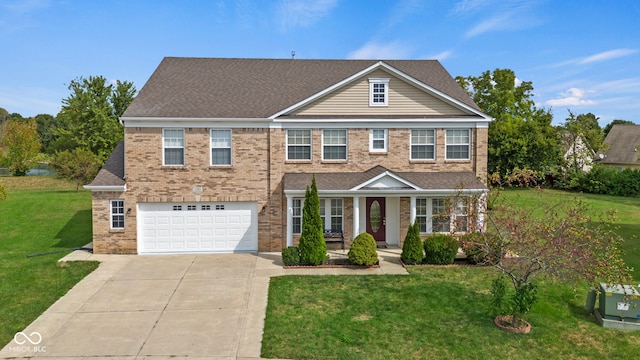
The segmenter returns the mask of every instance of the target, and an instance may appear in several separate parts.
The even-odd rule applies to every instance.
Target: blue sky
[[[289,58],[294,50],[297,59],[438,59],[453,76],[479,76],[483,71],[499,68],[511,68],[521,80],[533,82],[536,104],[553,110],[555,124],[563,123],[570,109],[574,114],[595,113],[602,126],[616,118],[640,122],[640,0],[597,1],[583,0],[541,1],[499,0],[424,1],[412,0],[221,0],[165,1],[121,0],[101,1],[67,0],[0,0],[0,107],[27,117],[42,113],[58,114],[62,99],[69,95],[68,84],[74,78],[101,75],[112,81],[128,80],[140,89],[164,56],[211,57]]]

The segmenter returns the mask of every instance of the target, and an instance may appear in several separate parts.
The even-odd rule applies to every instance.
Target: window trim
[[[285,159],[288,161],[311,161],[313,157],[313,133],[312,129],[287,129],[285,136],[286,145],[285,152]],[[301,144],[289,144],[289,131],[309,131],[309,145]],[[309,159],[289,159],[289,146],[296,147],[309,147]]]
[[[472,141],[471,136],[471,129],[467,128],[468,129],[445,129],[445,160],[453,160],[466,161],[471,160],[471,145]],[[467,131],[467,135],[468,141],[467,143],[455,144],[449,144],[447,140],[449,131]],[[466,145],[468,150],[467,153],[468,156],[465,158],[448,158],[448,146],[462,146]]]
[[[410,142],[410,146],[409,150],[410,160],[427,161],[431,161],[436,160],[437,154],[436,155],[437,147],[437,133],[436,129],[410,129],[409,137]],[[429,144],[428,142],[423,144],[421,143],[415,143],[414,145],[413,138],[413,131],[431,131],[433,134],[433,143]],[[433,158],[413,158],[413,145],[418,146],[431,146],[433,149]]]
[[[333,128],[329,129],[322,129],[322,160],[325,161],[343,162],[348,160],[348,136],[349,134],[348,129],[338,129]],[[325,131],[344,131],[345,136],[344,137],[345,141],[344,144],[325,144]],[[325,159],[325,147],[345,147],[345,157],[342,159]]]
[[[233,133],[232,129],[218,128],[211,128],[209,132],[210,138],[210,166],[232,166],[233,162]],[[219,147],[221,146],[215,147],[213,145],[213,131],[224,131],[228,132],[229,136],[229,147]],[[213,156],[213,149],[229,149],[229,162],[225,164],[214,164],[213,161],[214,157]]]
[[[162,166],[185,166],[186,161],[185,160],[186,147],[185,132],[185,128],[162,128]],[[169,130],[173,131],[178,130],[182,132],[182,146],[167,146],[165,142],[166,138],[165,132]],[[182,149],[182,164],[166,164],[166,149]]]
[[[110,230],[124,230],[126,225],[125,220],[125,203],[124,199],[111,199],[109,202],[109,208]],[[122,227],[118,226],[118,227],[114,226],[114,221],[116,217],[121,218]],[[114,212],[114,203],[119,202],[121,206],[116,205],[116,209],[121,209],[121,212]]]
[[[387,107],[389,103],[389,86],[390,78],[369,78],[369,106],[376,107]],[[383,94],[384,100],[383,102],[375,102],[375,96],[376,92],[374,90],[378,84],[383,84],[384,88]]]
[[[454,205],[447,203],[447,198],[443,197],[416,197],[416,222],[423,224],[426,220],[426,225],[424,229],[420,228],[420,234],[448,234],[452,233],[456,234],[460,234],[468,232],[470,226],[469,221],[470,212],[469,203],[469,198],[465,197],[457,198],[457,203]],[[446,224],[448,228],[444,231],[434,231],[434,217],[439,214],[435,211],[434,200],[439,200],[443,202],[444,211],[449,211],[448,221],[447,223],[443,217],[443,225]],[[425,201],[426,210],[424,214],[419,212],[419,203]],[[458,222],[458,218],[464,218],[464,226],[459,229]],[[422,218],[422,221],[418,220]]]
[[[320,209],[324,208],[324,215],[321,210],[321,218],[324,219],[323,224],[323,232],[331,231],[331,218],[341,218],[341,227],[340,231],[344,233],[345,219],[345,203],[344,198],[336,197],[330,197],[328,198],[319,198]],[[300,235],[303,227],[302,219],[304,204],[304,198],[299,197],[297,198],[293,198],[291,210],[292,214],[291,218],[292,222],[292,233],[295,235]],[[332,215],[332,203],[335,199],[340,201],[340,215]],[[294,220],[299,218],[300,228],[298,232]],[[328,230],[326,227],[326,221],[327,217],[330,221]],[[329,206],[326,206],[328,202]]]
[[[388,152],[388,129],[370,129],[369,136],[369,151],[371,152],[380,153],[384,153]],[[378,141],[382,140],[384,145],[382,149],[378,149],[374,148],[374,140]],[[377,131],[383,131],[383,139],[375,138],[373,133]]]

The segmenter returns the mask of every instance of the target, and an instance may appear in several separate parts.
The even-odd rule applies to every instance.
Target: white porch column
[[[286,241],[287,247],[289,246],[293,246],[293,198],[291,197],[287,197],[287,210],[286,237]]]
[[[416,217],[416,198],[415,196],[411,196],[410,199],[410,222],[411,226],[415,221]]]
[[[360,232],[360,227],[359,222],[360,218],[359,209],[359,197],[354,196],[353,199],[353,221],[352,219],[353,225],[353,237],[355,238]]]

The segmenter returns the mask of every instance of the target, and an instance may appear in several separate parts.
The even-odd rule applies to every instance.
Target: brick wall
[[[388,153],[369,153],[369,129],[348,129],[348,159],[344,161],[322,161],[322,129],[312,129],[312,161],[286,161],[286,129],[232,129],[232,166],[210,166],[210,137],[208,128],[185,128],[185,166],[162,166],[162,128],[125,128],[125,162],[127,191],[123,193],[93,192],[94,231],[94,248],[97,253],[133,253],[137,252],[136,207],[137,202],[198,202],[256,201],[258,205],[258,251],[279,251],[286,246],[286,198],[284,194],[283,179],[285,172],[361,172],[380,165],[397,172],[410,171],[430,172],[447,171],[472,171],[484,181],[486,174],[487,146],[487,129],[472,129],[471,161],[445,161],[445,129],[436,129],[436,159],[428,161],[409,161],[410,147],[410,129],[388,129]],[[125,199],[125,208],[133,209],[126,217],[125,230],[109,230],[109,199]],[[352,227],[353,205],[352,198],[344,198],[344,221],[345,239],[348,245],[353,240]],[[400,203],[401,215],[400,246],[404,238],[409,219],[409,198],[402,198]]]

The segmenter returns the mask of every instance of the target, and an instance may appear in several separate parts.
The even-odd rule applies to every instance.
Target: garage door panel
[[[140,218],[139,229],[138,249],[140,253],[214,252],[253,251],[257,251],[257,204],[249,202],[237,202],[233,203],[203,203],[199,204],[177,203],[160,204],[156,203],[139,203],[138,216]]]

